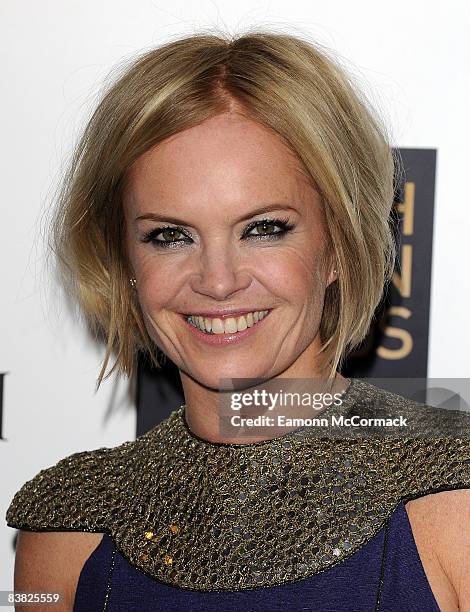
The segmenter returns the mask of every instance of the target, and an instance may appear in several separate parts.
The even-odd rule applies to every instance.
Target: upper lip
[[[221,309],[209,311],[197,311],[190,313],[181,313],[185,316],[201,316],[209,318],[221,318],[219,319],[231,318],[244,315],[251,312],[255,312],[265,310],[271,310],[268,308],[257,308],[232,310],[230,309]]]

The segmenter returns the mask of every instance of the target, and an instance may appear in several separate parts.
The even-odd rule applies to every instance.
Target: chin
[[[269,378],[265,368],[261,368],[257,371],[252,364],[249,366],[237,366],[233,364],[226,367],[211,367],[211,374],[207,377],[207,371],[199,372],[192,371],[192,377],[202,384],[210,388],[229,391],[230,390],[242,389],[256,383],[257,379]]]

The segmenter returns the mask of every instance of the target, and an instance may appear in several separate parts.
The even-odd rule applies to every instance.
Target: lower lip
[[[233,344],[241,341],[255,332],[257,328],[263,325],[264,321],[268,318],[272,311],[273,310],[269,310],[267,315],[260,321],[254,324],[253,326],[242,331],[238,331],[234,333],[210,334],[205,333],[200,330],[187,321],[185,316],[181,315],[185,324],[189,329],[189,330],[196,338],[209,345],[216,346],[224,346]]]

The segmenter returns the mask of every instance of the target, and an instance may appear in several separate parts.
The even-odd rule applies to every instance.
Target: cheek
[[[323,276],[322,253],[314,249],[306,250],[299,250],[292,247],[273,254],[263,262],[263,266],[258,269],[264,285],[271,287],[274,292],[283,296],[289,301],[301,305],[312,300],[317,301],[318,297],[324,292],[325,282]]]
[[[163,307],[173,299],[180,289],[181,281],[181,271],[179,267],[175,265],[169,265],[169,263],[161,260],[165,258],[146,257],[139,262],[139,299],[142,305],[148,310],[154,311],[160,307]]]
[[[250,254],[250,258],[239,263],[242,269],[257,281],[259,296],[262,300],[264,292],[279,297],[282,302],[294,304],[301,308],[319,302],[324,292],[325,285],[322,262],[322,250],[320,244],[289,246],[284,245],[279,249],[272,248]],[[173,254],[157,256],[142,254],[136,262],[139,273],[139,300],[146,311],[157,315],[159,309],[172,308],[174,300],[188,293],[187,282],[194,264]]]

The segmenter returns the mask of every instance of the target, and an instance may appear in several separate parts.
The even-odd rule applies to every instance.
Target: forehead
[[[287,200],[301,199],[314,193],[311,182],[298,158],[277,134],[268,128],[237,113],[226,113],[212,118],[168,138],[149,150],[136,161],[128,172],[126,179],[126,199],[129,206],[140,208],[158,202],[180,207],[192,206],[196,203],[223,203],[236,207],[283,198]]]

